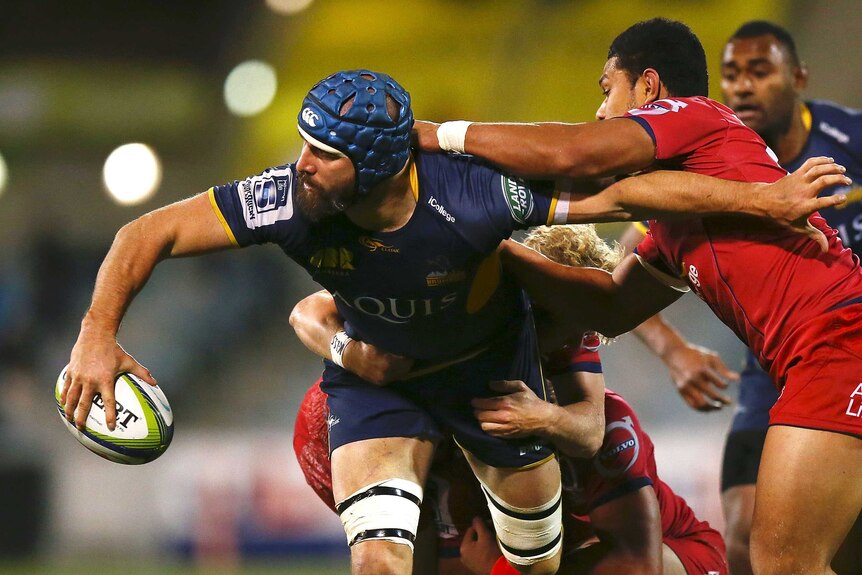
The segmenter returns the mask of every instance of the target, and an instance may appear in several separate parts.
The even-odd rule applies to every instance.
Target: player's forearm
[[[467,129],[464,145],[464,152],[486,159],[506,171],[514,172],[525,177],[537,179],[553,179],[557,177],[591,178],[628,173],[645,168],[654,160],[654,147],[647,133],[633,122],[616,122],[600,123],[594,122],[585,124],[546,123],[536,124],[472,123]]]
[[[315,293],[296,304],[290,315],[289,321],[301,342],[313,353],[325,359],[331,359],[330,344],[335,333],[343,328],[343,321],[338,313],[331,296],[326,291]]]
[[[608,308],[613,303],[615,287],[612,276],[605,271],[592,268],[580,268],[565,266],[556,263],[535,251],[513,241],[508,241],[501,243],[500,254],[505,271],[516,279],[517,283],[527,291],[535,305],[553,317],[553,323],[560,323],[571,319],[571,325],[582,325],[591,330],[602,331],[595,324],[601,312],[592,313],[592,309],[602,310]],[[577,306],[570,303],[582,301],[589,302],[589,306]],[[567,317],[568,312],[572,312],[572,318]]]
[[[576,209],[588,213],[593,212],[604,221],[637,221],[653,218],[677,218],[698,215],[743,214],[757,216],[764,216],[763,204],[757,200],[762,191],[762,184],[725,180],[682,171],[658,171],[621,180],[594,197],[581,200],[570,208],[570,213]]]
[[[132,300],[148,280],[154,268],[169,248],[169,243],[166,237],[148,231],[143,220],[139,218],[120,229],[98,273],[91,303],[82,321],[82,333],[99,333],[116,336],[123,318]]]
[[[636,327],[633,331],[638,338],[657,356],[663,359],[667,358],[673,351],[685,346],[686,342],[682,337],[677,330],[667,323],[661,315],[657,314]]]
[[[537,434],[549,440],[565,455],[576,458],[592,458],[601,447],[604,434],[604,412],[591,402],[587,401],[581,401],[565,406],[550,404],[549,415],[541,429],[537,430]]]

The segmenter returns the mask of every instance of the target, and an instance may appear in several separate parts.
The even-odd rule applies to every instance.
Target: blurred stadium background
[[[610,40],[629,23],[658,15],[685,20],[704,41],[712,73],[711,96],[718,98],[717,64],[724,41],[743,20],[769,18],[789,27],[813,73],[808,95],[862,107],[862,67],[856,65],[862,27],[856,1],[682,0],[613,2],[548,0],[400,0],[209,0],[147,1],[139,0],[4,0],[0,5],[0,430],[0,573],[87,573],[107,570],[128,573],[345,573],[347,562],[340,525],[304,483],[291,452],[291,432],[297,404],[321,366],[298,342],[286,321],[293,304],[316,286],[274,247],[163,263],[129,312],[119,341],[155,374],[173,404],[177,418],[174,444],[162,459],[143,467],[124,467],[101,460],[77,445],[57,419],[52,398],[55,377],[67,360],[101,260],[120,225],[151,209],[226,181],[296,159],[301,144],[294,125],[298,104],[311,83],[338,69],[366,67],[388,71],[411,91],[419,119],[532,120],[590,121],[601,96],[596,83]],[[660,363],[628,335],[604,354],[608,385],[630,399],[656,443],[661,474],[703,517],[721,527],[717,470],[731,411],[701,416],[685,408]],[[669,317],[691,339],[718,350],[732,367],[740,366],[743,346],[692,296],[671,309]],[[600,230],[607,239],[617,237],[623,226],[607,225]]]

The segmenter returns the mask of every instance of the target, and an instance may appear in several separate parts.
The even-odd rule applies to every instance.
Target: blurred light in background
[[[151,148],[142,143],[131,143],[119,147],[110,154],[105,163],[103,171],[104,182],[110,196],[119,204],[129,206],[141,203],[153,196],[161,181],[161,167],[159,159]]]
[[[7,165],[1,153],[0,156],[0,196],[4,192],[8,179],[8,172]]]
[[[277,89],[277,79],[275,70],[270,64],[256,60],[250,60],[237,65],[227,76],[224,86],[224,96],[227,107],[231,113],[240,116],[251,116],[259,113],[266,109],[272,102]]]
[[[306,9],[312,4],[313,0],[266,0],[266,5],[275,12],[285,14],[296,14]]]

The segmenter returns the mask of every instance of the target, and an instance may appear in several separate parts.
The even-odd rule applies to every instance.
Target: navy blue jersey
[[[504,279],[495,251],[498,244],[517,229],[563,221],[568,208],[567,195],[558,198],[549,184],[529,183],[507,176],[465,155],[419,154],[411,164],[411,184],[418,204],[408,223],[394,232],[378,232],[362,229],[341,214],[315,224],[305,220],[295,205],[296,168],[290,165],[269,169],[262,174],[211,189],[212,202],[230,237],[240,246],[275,243],[333,295],[339,312],[345,320],[349,334],[388,351],[420,360],[441,360],[455,357],[485,344],[523,314],[525,307],[518,288]]]
[[[862,111],[849,109],[827,101],[809,101],[803,111],[803,122],[809,130],[809,136],[799,156],[783,166],[792,172],[801,166],[806,159],[817,156],[831,157],[847,168],[846,174],[855,182],[850,186],[837,186],[826,190],[824,194],[846,193],[849,199],[845,207],[824,209],[821,214],[832,228],[838,230],[843,243],[858,256],[862,254],[862,175]],[[757,428],[765,428],[768,424],[768,412],[779,396],[769,377],[762,369],[753,355],[748,352],[742,375],[739,402],[732,426],[732,431]]]

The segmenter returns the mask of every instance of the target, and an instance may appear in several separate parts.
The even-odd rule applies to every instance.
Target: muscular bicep
[[[167,241],[167,253],[162,254],[167,257],[181,257],[225,249],[235,245],[210,201],[209,194],[205,192],[166,206],[142,216],[138,221],[137,232],[144,235],[163,234]]]

